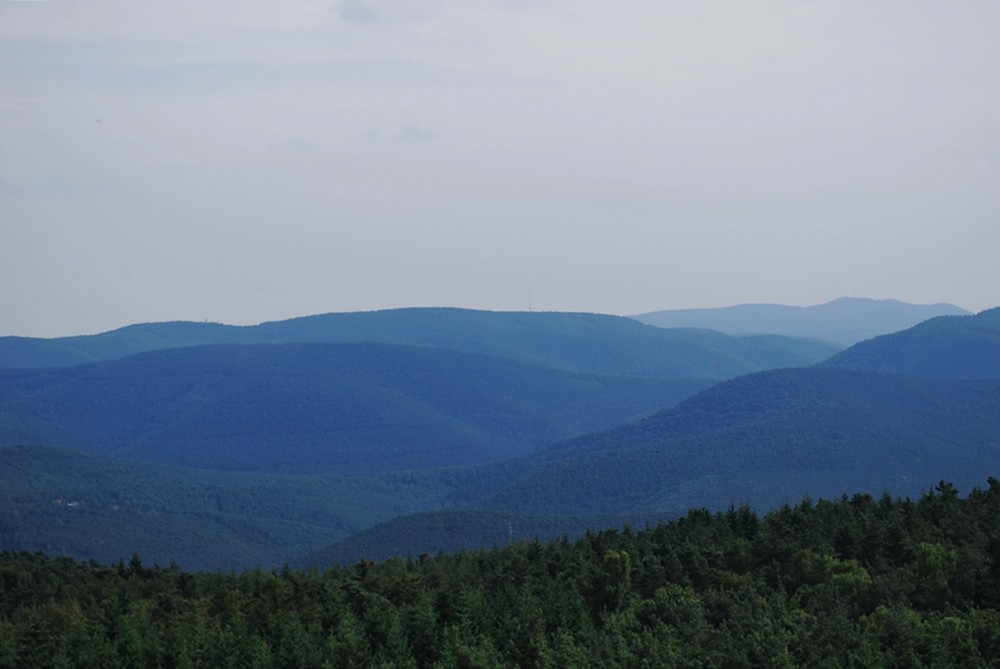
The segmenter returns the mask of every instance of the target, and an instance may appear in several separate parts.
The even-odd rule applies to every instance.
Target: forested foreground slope
[[[986,489],[975,489],[965,498],[944,482],[915,501],[859,495],[834,501],[805,501],[759,516],[744,506],[715,514],[697,510],[676,521],[644,529],[591,533],[576,541],[524,541],[487,551],[360,563],[326,571],[250,571],[238,574],[191,574],[174,567],[147,567],[138,556],[112,567],[23,553],[0,555],[0,667],[49,666],[102,667],[166,666],[335,667],[846,667],[995,667],[1000,654],[1000,482],[991,478]]]

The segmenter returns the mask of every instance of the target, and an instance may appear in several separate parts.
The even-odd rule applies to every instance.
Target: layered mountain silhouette
[[[663,330],[621,317],[594,314],[494,312],[444,308],[417,308],[369,312],[327,314],[243,327],[183,322],[134,325],[103,334],[50,339],[0,337],[0,369],[63,366],[119,358],[146,351],[211,344],[269,344],[311,342],[369,342],[437,348],[514,360],[532,365],[567,371],[606,375],[669,378],[703,378],[722,379],[771,368],[807,365],[821,361],[836,352],[837,347],[778,336],[735,337],[703,330]]]
[[[693,507],[721,508],[746,502],[760,509],[800,499],[862,492],[916,495],[944,479],[966,488],[1000,472],[1000,310],[930,320],[834,354],[833,348],[781,337],[739,337],[698,329],[662,330],[623,318],[575,314],[517,314],[421,309],[312,317],[247,328],[193,324],[155,324],[72,341],[3,339],[0,348],[6,362],[34,357],[34,364],[0,372],[0,479],[10,508],[0,532],[2,548],[28,547],[99,559],[132,554],[129,534],[156,560],[211,567],[247,563],[225,557],[241,551],[266,565],[303,555],[317,563],[490,545],[522,537],[574,534],[591,525],[673,516]],[[45,366],[42,357],[57,354],[105,360],[61,367]],[[231,341],[193,343],[190,332]]]
[[[817,367],[768,371],[723,382],[674,407],[626,426],[563,441],[506,465],[478,499],[466,489],[462,503],[498,514],[549,514],[541,527],[551,533],[552,515],[566,515],[565,532],[572,533],[581,514],[621,514],[637,520],[654,514],[675,515],[693,507],[723,508],[748,502],[763,509],[805,497],[836,497],[850,491],[915,495],[933,488],[942,478],[966,487],[1000,471],[1000,374],[996,373],[1000,350],[993,346],[1000,328],[999,309],[973,316],[938,318],[900,333],[859,344]],[[417,536],[402,517],[352,537],[312,556],[333,561],[355,559],[360,549],[371,555],[390,555],[395,547],[412,547]],[[434,517],[435,537],[447,526],[475,526],[468,534],[496,533],[494,518],[465,515],[449,518],[445,510]],[[415,527],[426,526],[429,517],[420,514],[411,520]],[[461,540],[436,537],[446,545]],[[489,467],[479,475],[489,479]]]
[[[599,508],[602,513],[721,505],[745,500],[767,505],[806,495],[833,495],[849,490],[914,494],[943,478],[969,484],[1000,469],[1000,308],[969,316],[935,318],[905,331],[858,344],[817,367],[764,372],[723,382],[668,410],[626,426],[556,444],[532,457],[539,466],[490,501],[489,507],[522,510],[544,503],[550,511],[587,513]],[[572,499],[559,495],[574,490]]]
[[[645,313],[633,317],[641,322],[663,328],[690,327],[707,328],[734,335],[763,334],[777,334],[824,341],[837,345],[848,346],[863,340],[908,328],[924,320],[943,315],[968,315],[967,311],[950,304],[916,305],[894,300],[879,300],[845,297],[820,305],[801,307],[772,304],[746,304],[717,308],[667,310]]]

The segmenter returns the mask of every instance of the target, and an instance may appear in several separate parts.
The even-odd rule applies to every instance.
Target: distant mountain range
[[[712,329],[732,335],[775,334],[823,341],[840,346],[848,346],[863,340],[905,329],[930,318],[947,315],[968,315],[968,311],[950,304],[917,305],[894,300],[879,300],[845,297],[820,305],[801,307],[772,304],[745,304],[719,308],[665,310],[640,314],[632,317],[641,322],[663,328],[691,327]]]
[[[243,327],[203,323],[178,322],[135,325],[102,334],[51,339],[0,337],[0,368],[56,367],[119,358],[146,351],[212,344],[271,344],[313,342],[338,343],[358,341],[437,348],[512,360],[536,366],[572,372],[633,377],[722,379],[771,368],[813,364],[832,355],[838,347],[779,336],[734,337],[714,332],[691,330],[661,330],[624,317],[577,313],[492,312],[443,308],[416,308],[369,312],[327,314]]]
[[[0,486],[6,501],[0,516],[0,549],[25,548],[106,560],[141,550],[145,559],[201,568],[337,561],[478,547],[533,535],[575,534],[592,525],[673,516],[693,506],[719,508],[747,502],[762,509],[806,496],[836,496],[846,491],[914,495],[946,478],[962,488],[1000,474],[1000,308],[973,315],[938,317],[836,353],[835,347],[780,336],[740,337],[699,329],[660,329],[627,319],[583,314],[504,314],[447,309],[420,309],[320,316],[246,328],[188,323],[135,326],[103,335],[56,340],[0,339]],[[67,357],[90,362],[55,367]]]

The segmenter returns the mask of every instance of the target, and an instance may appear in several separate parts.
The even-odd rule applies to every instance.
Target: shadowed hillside
[[[834,370],[805,369],[765,372],[722,383],[671,409],[627,426],[555,444],[534,456],[535,468],[489,501],[487,508],[526,512],[537,509],[566,514],[680,511],[693,506],[721,507],[744,501],[763,508],[805,495],[837,495],[846,490],[915,494],[943,477],[966,484],[1000,468],[1000,381],[944,381]]]
[[[280,476],[239,472],[217,472],[149,464],[90,455],[64,449],[38,446],[0,446],[0,488],[4,504],[0,514],[0,550],[41,550],[54,554],[111,563],[137,552],[162,565],[174,561],[188,569],[272,567],[389,518],[439,506],[450,487],[425,477],[395,476],[380,480],[306,475]]]
[[[709,382],[599,377],[530,367],[515,362],[434,349],[357,343],[349,344],[223,345],[154,351],[118,360],[66,368],[0,371],[0,443],[43,443],[152,462],[220,469],[362,473],[457,465],[512,457],[564,437],[615,425],[671,405],[705,387]]]

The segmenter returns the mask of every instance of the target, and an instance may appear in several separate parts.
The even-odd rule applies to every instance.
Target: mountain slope
[[[426,511],[400,517],[374,526],[317,551],[292,561],[292,566],[299,568],[326,567],[337,564],[350,564],[362,559],[379,561],[394,557],[414,557],[427,554],[485,549],[523,540],[549,540],[564,536],[575,537],[595,528],[621,527],[626,524],[641,524],[657,522],[656,516],[556,516],[460,509]]]
[[[1000,307],[971,316],[956,316],[933,318],[904,331],[882,336],[855,345],[819,365],[825,367],[876,371],[950,379],[1000,379]]]
[[[118,460],[48,446],[0,446],[0,488],[4,500],[0,515],[0,550],[43,550],[49,553],[112,563],[140,552],[144,559],[164,565],[174,560],[187,569],[243,568],[258,565],[270,568],[391,517],[437,507],[448,490],[425,477],[412,480],[398,477],[382,480],[301,475],[283,476],[197,470]]]
[[[629,425],[555,444],[530,458],[535,468],[483,504],[488,509],[525,512],[544,508],[549,513],[580,514],[595,513],[678,512],[693,506],[723,507],[731,503],[747,502],[764,507],[802,496],[835,496],[846,490],[916,494],[944,477],[964,486],[1000,471],[1000,381],[947,381],[827,369],[797,369],[765,372],[724,382],[671,409]]]
[[[182,322],[135,325],[103,334],[55,339],[0,338],[0,369],[59,366],[120,358],[143,351],[217,343],[261,344],[270,343],[367,341],[438,348],[510,359],[532,365],[582,373],[663,378],[703,378],[722,379],[771,368],[814,364],[837,352],[835,347],[783,337],[734,337],[702,330],[665,331],[627,318],[594,314],[492,312],[442,308],[418,308],[370,312],[325,314],[244,327]]]
[[[510,361],[432,349],[364,343],[343,344],[221,345],[152,351],[119,360],[55,369],[0,371],[0,443],[43,443],[152,462],[206,468],[281,471],[323,471],[363,474],[403,469],[451,466],[511,457],[560,438],[608,427],[669,406],[707,386],[709,382],[601,377],[535,368]]]
[[[825,341],[844,347],[872,337],[905,329],[930,318],[946,315],[964,315],[970,313],[951,304],[915,305],[893,300],[876,300],[860,298],[841,298],[825,304],[805,307],[799,307],[771,304],[746,304],[720,308],[668,310],[640,314],[633,317],[641,322],[664,328],[689,327],[707,328],[734,335],[761,334],[776,334]]]

